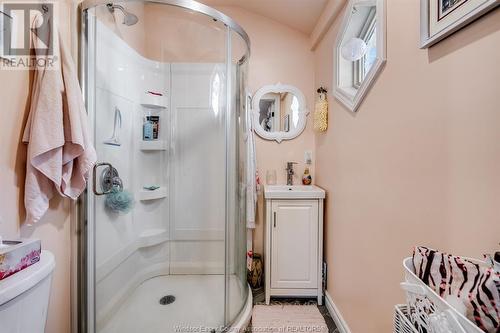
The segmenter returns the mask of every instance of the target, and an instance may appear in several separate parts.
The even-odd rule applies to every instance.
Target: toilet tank
[[[51,285],[52,273],[55,266],[55,260],[53,254],[47,251],[42,251],[40,261],[33,265],[5,279],[0,281],[0,332],[5,333],[44,333],[49,299]]]

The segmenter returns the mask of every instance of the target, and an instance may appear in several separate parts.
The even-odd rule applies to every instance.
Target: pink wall
[[[50,209],[42,221],[33,226],[22,225],[25,215],[23,200],[26,156],[26,146],[20,142],[29,108],[29,91],[32,78],[29,71],[25,70],[15,71],[0,69],[0,99],[2,103],[0,114],[0,141],[2,145],[0,152],[0,234],[5,239],[22,237],[39,238],[42,242],[42,248],[51,251],[56,257],[56,267],[53,277],[48,319],[46,331],[53,333],[70,333],[70,259],[71,251],[69,215],[70,205],[68,200],[55,199],[51,202]],[[65,40],[69,42],[69,22],[70,6],[65,2],[60,1],[58,6],[61,14],[59,25]]]
[[[314,81],[314,54],[309,49],[309,40],[308,36],[270,19],[235,7],[216,7],[221,11],[228,15],[238,22],[248,34],[251,40],[251,54],[249,66],[249,77],[248,88],[252,94],[264,85],[274,84],[279,82],[296,86],[304,93],[309,111],[313,111],[315,98]],[[262,182],[265,182],[266,170],[276,169],[278,177],[278,183],[286,184],[286,161],[300,162],[295,166],[296,172],[294,183],[299,185],[304,169],[304,151],[309,150],[314,151],[314,137],[312,126],[311,116],[308,116],[307,126],[303,133],[296,139],[280,143],[264,140],[257,136],[256,143],[258,169]],[[261,195],[259,199],[257,226],[254,236],[254,250],[262,254],[263,244],[263,201]],[[314,182],[314,163],[311,169]]]
[[[316,164],[317,184],[327,189],[325,248],[329,267],[328,290],[353,332],[391,332],[393,305],[405,301],[399,285],[403,278],[402,259],[411,255],[412,246],[420,243],[457,254],[479,257],[498,248],[500,229],[500,133],[498,126],[500,119],[498,104],[500,69],[498,62],[500,55],[500,11],[497,10],[428,50],[419,50],[419,1],[387,0],[387,65],[357,113],[351,114],[330,96],[329,127],[327,133],[316,135]],[[333,45],[339,28],[341,15],[330,29],[315,52],[315,84],[332,88]]]

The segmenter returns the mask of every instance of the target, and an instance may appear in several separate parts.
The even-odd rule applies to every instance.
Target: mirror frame
[[[290,140],[295,138],[301,134],[305,128],[307,121],[307,116],[309,113],[306,106],[306,100],[304,94],[295,86],[278,83],[273,85],[267,85],[260,88],[254,95],[252,99],[253,123],[254,131],[262,138],[268,140],[274,140],[279,143],[284,140]],[[261,98],[268,93],[282,93],[286,92],[294,94],[297,98],[299,103],[299,121],[296,128],[294,130],[287,132],[282,131],[278,132],[266,132],[259,123],[260,112],[259,103]]]
[[[371,88],[386,63],[386,19],[385,0],[350,0],[346,7],[342,23],[340,27],[334,47],[334,70],[333,94],[346,108],[355,113]],[[376,60],[355,94],[352,94],[341,86],[339,69],[340,65],[339,57],[341,57],[341,48],[343,39],[349,25],[353,9],[357,5],[369,5],[376,6],[377,52]]]

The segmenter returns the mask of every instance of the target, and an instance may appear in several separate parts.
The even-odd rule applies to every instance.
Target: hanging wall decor
[[[321,86],[317,91],[318,95],[319,93],[318,99],[315,105],[315,110],[313,118],[314,130],[317,132],[325,132],[328,127],[328,109],[327,90]]]
[[[488,12],[500,5],[500,0],[421,0],[421,48],[427,48],[437,43]]]

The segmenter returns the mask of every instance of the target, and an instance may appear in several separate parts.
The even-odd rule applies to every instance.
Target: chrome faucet
[[[287,162],[287,167],[286,169],[287,173],[287,184],[288,186],[292,186],[293,184],[293,174],[294,176],[293,164],[298,164],[295,162]]]

